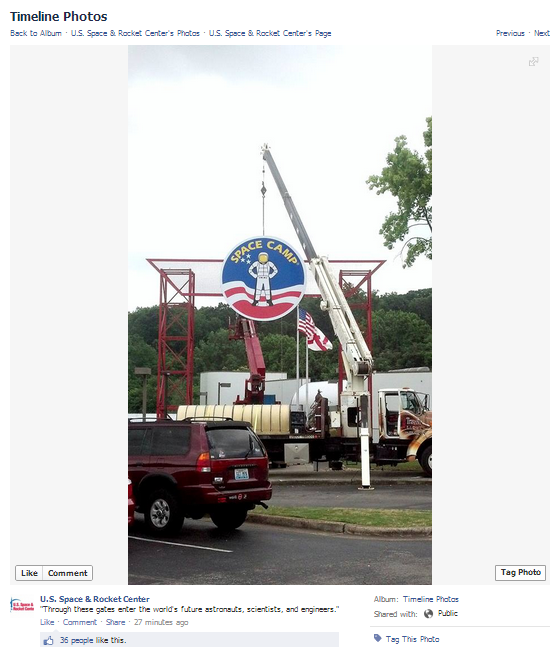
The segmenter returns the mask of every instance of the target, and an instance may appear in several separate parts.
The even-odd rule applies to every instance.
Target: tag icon
[[[382,637],[378,634],[374,634],[374,639],[378,642],[382,640]]]

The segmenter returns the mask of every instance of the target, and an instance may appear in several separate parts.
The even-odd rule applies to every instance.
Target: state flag
[[[308,348],[315,351],[324,351],[332,349],[332,343],[320,329],[316,327],[313,318],[308,312],[301,308],[299,308],[298,330],[307,337]]]

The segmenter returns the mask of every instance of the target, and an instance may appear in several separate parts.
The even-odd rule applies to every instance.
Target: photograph
[[[330,46],[129,46],[128,60],[128,584],[432,584],[432,150],[431,49]]]

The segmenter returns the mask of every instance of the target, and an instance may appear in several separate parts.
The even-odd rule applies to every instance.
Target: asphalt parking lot
[[[217,530],[209,520],[185,521],[182,531],[177,537],[166,539],[155,539],[145,534],[140,515],[136,515],[138,520],[128,539],[128,584],[230,585],[247,584],[357,584],[361,585],[372,584],[431,584],[431,541],[422,539],[412,540],[366,538],[298,530],[246,523],[236,531]]]
[[[419,538],[382,538],[332,534],[310,530],[247,523],[235,531],[219,531],[208,518],[197,521],[186,519],[180,534],[171,538],[154,538],[146,533],[142,515],[136,513],[136,523],[130,530],[128,553],[129,584],[422,584],[431,584],[431,540]],[[431,480],[400,472],[393,476],[385,473],[372,480],[372,490],[358,490],[357,474],[321,470],[317,476],[309,465],[272,471],[273,495],[269,505],[288,507],[329,507],[431,510]]]

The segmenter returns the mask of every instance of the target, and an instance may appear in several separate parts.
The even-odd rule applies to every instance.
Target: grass
[[[287,507],[273,506],[266,510],[258,510],[257,513],[275,516],[280,516],[329,521],[334,521],[365,526],[376,527],[402,528],[432,527],[432,511],[378,509],[332,508],[323,508],[301,507],[293,508]]]

